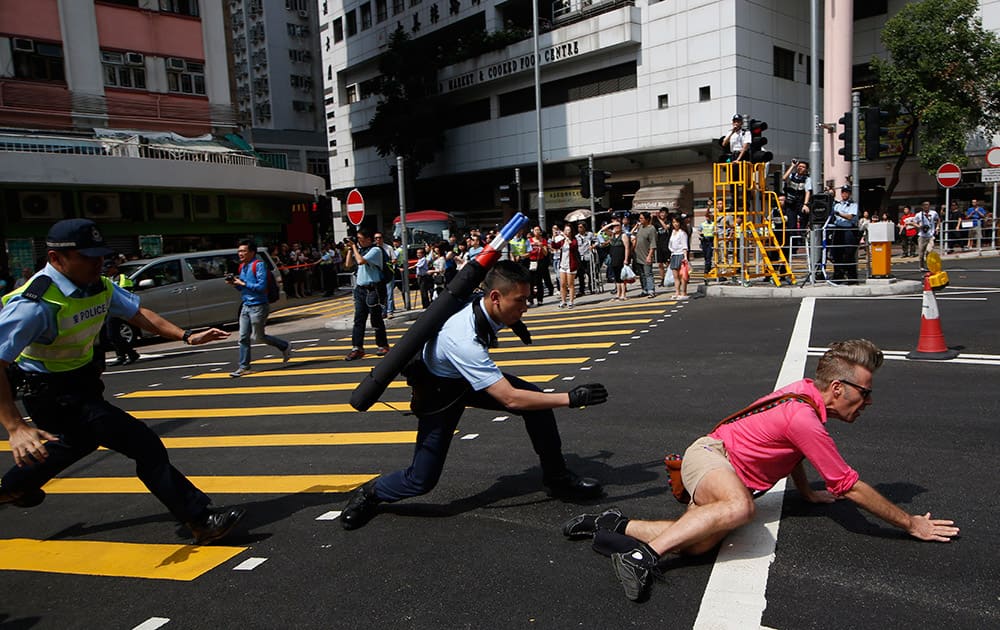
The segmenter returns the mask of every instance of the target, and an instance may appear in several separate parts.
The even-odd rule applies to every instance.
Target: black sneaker
[[[563,535],[571,539],[587,538],[597,533],[598,529],[613,531],[623,534],[628,520],[617,507],[613,507],[599,514],[581,514],[574,517],[565,522],[562,527]]]
[[[377,506],[380,501],[374,493],[375,480],[371,480],[356,490],[342,512],[340,517],[343,528],[349,530],[360,528],[373,518],[377,512]]]
[[[648,598],[653,577],[653,572],[659,559],[656,553],[643,542],[637,547],[628,553],[616,553],[611,556],[614,570],[619,581],[623,587],[627,598],[632,601],[639,602],[644,601]]]
[[[18,507],[27,508],[35,507],[44,501],[46,494],[41,488],[22,491],[8,491],[0,489],[0,506],[7,504],[11,504]]]
[[[194,537],[195,544],[200,545],[208,544],[221,539],[228,535],[244,516],[246,512],[245,508],[235,507],[214,511],[210,511],[197,522],[187,523]]]
[[[568,470],[559,475],[543,479],[543,484],[547,487],[549,494],[556,498],[572,500],[579,500],[597,498],[603,494],[603,487],[596,479],[582,477]]]

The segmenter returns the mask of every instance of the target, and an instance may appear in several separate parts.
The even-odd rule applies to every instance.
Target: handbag
[[[537,271],[538,267],[538,262],[537,260],[533,260],[529,262],[529,271]]]
[[[626,264],[622,268],[620,276],[621,281],[628,283],[633,281],[636,277],[635,273],[632,269],[630,265]]]
[[[709,433],[713,432],[722,426],[777,406],[782,403],[794,400],[808,404],[819,417],[820,413],[815,402],[809,397],[802,394],[784,394],[775,398],[766,399],[738,411],[720,421]],[[683,484],[681,472],[683,456],[675,453],[669,453],[663,460],[668,473],[672,493],[678,502],[689,504],[692,499]]]
[[[682,262],[679,271],[681,278],[685,281],[689,280],[690,274],[690,265],[686,257]]]

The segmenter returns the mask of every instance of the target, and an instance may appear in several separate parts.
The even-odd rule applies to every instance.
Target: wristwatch
[[[191,345],[190,338],[192,334],[192,332],[189,328],[183,331],[182,340],[182,342],[188,345]]]

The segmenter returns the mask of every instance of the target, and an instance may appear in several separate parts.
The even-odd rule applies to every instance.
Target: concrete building
[[[692,0],[672,2],[648,0],[541,0],[538,19],[542,104],[541,116],[545,202],[548,222],[559,220],[568,211],[590,203],[581,197],[579,169],[592,153],[596,169],[610,171],[611,190],[601,203],[616,210],[669,204],[686,184],[696,207],[706,203],[712,189],[711,164],[721,152],[716,144],[736,112],[767,122],[774,169],[794,158],[807,158],[811,139],[809,3],[780,0]],[[498,187],[511,181],[517,167],[522,173],[521,205],[533,218],[537,189],[531,1],[525,0],[320,0],[320,13],[332,187],[340,196],[355,186],[363,191],[373,223],[380,227],[397,214],[398,203],[393,178],[394,156],[379,157],[366,132],[377,103],[378,56],[386,51],[391,33],[398,28],[457,58],[437,70],[442,113],[449,121],[444,150],[422,171],[417,187],[417,207],[451,211],[471,225],[491,226],[516,204],[502,204]],[[860,71],[881,48],[877,34],[885,20],[905,3],[900,0],[850,3],[840,0],[827,6],[858,8],[853,20],[853,44],[834,60],[823,60],[821,76],[830,76],[831,63],[851,66],[854,88],[863,87],[868,77]],[[896,196],[902,198],[936,195],[934,178],[908,164]],[[510,42],[493,51],[462,57],[458,41],[477,30],[492,34],[493,40]],[[860,177],[870,195],[887,178],[889,159],[862,163]],[[1000,2],[983,1],[984,24],[993,29],[1000,27]],[[824,134],[825,152],[837,155],[836,129]],[[821,122],[835,123],[844,111],[821,114]]]
[[[0,201],[0,233],[16,267],[43,253],[42,241],[49,225],[57,219],[81,216],[100,220],[115,247],[126,254],[233,245],[236,236],[253,235],[265,241],[283,237],[294,203],[311,204],[315,190],[326,186],[321,177],[263,166],[259,156],[217,140],[236,130],[238,121],[232,104],[224,0],[1,0],[0,5]]]

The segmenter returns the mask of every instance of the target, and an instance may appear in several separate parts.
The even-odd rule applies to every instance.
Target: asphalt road
[[[564,541],[558,527],[573,514],[616,505],[633,517],[676,517],[683,510],[668,491],[662,455],[683,449],[722,417],[772,389],[788,352],[802,300],[699,299],[677,304],[664,299],[582,305],[573,311],[531,311],[526,319],[537,341],[530,350],[504,335],[496,360],[515,362],[503,369],[561,391],[578,382],[600,381],[612,395],[607,405],[557,412],[568,462],[577,471],[604,481],[607,496],[586,506],[552,500],[541,489],[539,467],[518,417],[469,409],[459,427],[441,483],[431,494],[392,505],[361,530],[345,532],[336,517],[351,487],[409,463],[414,419],[390,408],[361,414],[344,410],[352,387],[378,359],[343,363],[347,332],[326,330],[316,318],[268,328],[295,342],[294,362],[282,367],[272,348],[254,348],[256,376],[229,380],[237,356],[234,340],[195,350],[173,344],[144,346],[141,362],[106,374],[107,395],[148,423],[167,441],[173,463],[223,505],[243,504],[250,512],[238,533],[214,547],[196,548],[155,499],[131,482],[133,465],[119,454],[101,451],[71,468],[49,486],[49,498],[35,509],[0,508],[0,628],[589,628],[656,627],[880,628],[905,626],[980,628],[1000,626],[996,553],[995,427],[1000,408],[994,384],[1000,377],[1000,261],[988,259],[948,263],[953,285],[937,296],[946,343],[963,351],[956,362],[912,362],[899,355],[915,348],[919,332],[920,296],[814,300],[804,372],[810,376],[823,346],[834,340],[864,335],[892,356],[875,378],[875,402],[854,425],[830,422],[839,449],[863,478],[909,511],[956,519],[963,535],[949,544],[918,543],[843,501],[829,506],[805,505],[791,489],[784,496],[772,563],[766,548],[750,547],[742,555],[764,557],[763,569],[736,581],[762,584],[758,618],[749,626],[723,621],[745,603],[738,595],[721,597],[715,580],[732,568],[731,547],[697,560],[669,559],[648,603],[627,602],[607,560],[584,542]],[[382,400],[405,410],[408,389],[389,388]],[[897,275],[917,275],[904,266]]]

